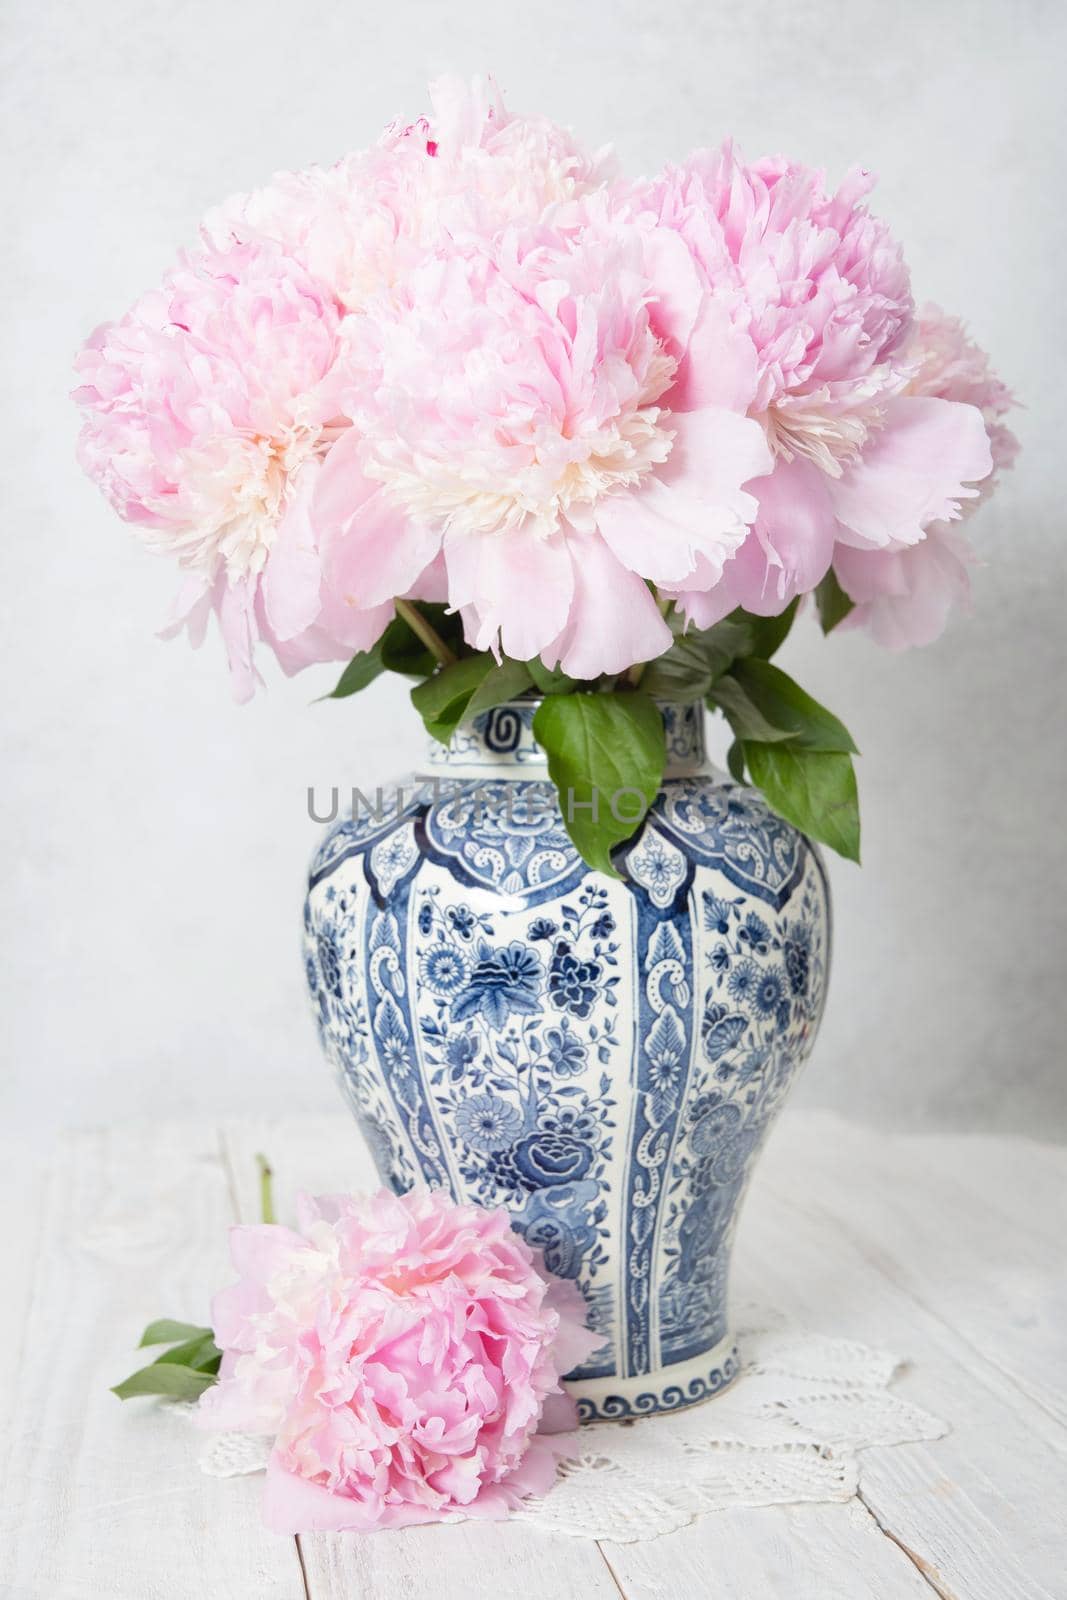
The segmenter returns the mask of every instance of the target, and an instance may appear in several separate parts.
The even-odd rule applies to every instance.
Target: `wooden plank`
[[[396,1596],[409,1600],[493,1600],[522,1593],[536,1572],[538,1592],[555,1600],[618,1600],[618,1589],[595,1543],[544,1534],[519,1522],[439,1524],[371,1535],[311,1535],[300,1538],[309,1600],[368,1600]],[[222,1134],[239,1216],[244,1220],[258,1219],[259,1197],[255,1152],[265,1153],[275,1172],[276,1213],[280,1221],[291,1220],[296,1192],[330,1193],[379,1186],[372,1162],[350,1117],[340,1112],[337,1116],[227,1125]]]
[[[467,1600],[515,1600],[524,1595],[544,1596],[546,1600],[619,1600],[619,1588],[599,1548],[592,1542],[541,1532],[521,1523],[508,1522],[441,1524],[370,1535],[317,1535],[301,1537],[309,1600]],[[677,1590],[672,1600],[683,1600]]]
[[[1067,1150],[1026,1139],[923,1135],[887,1139],[870,1131],[854,1131],[837,1121],[838,1137],[828,1140],[828,1167],[822,1178],[853,1197],[850,1222],[878,1242],[884,1270],[924,1306],[951,1321],[952,1328],[1009,1381],[1063,1425],[1067,1425],[1067,1264],[1063,1242],[1063,1222],[1067,1206]]]
[[[4,1282],[4,1316],[0,1320],[0,1438],[6,1438],[8,1425],[18,1392],[18,1376],[22,1363],[35,1270],[40,1255],[44,1203],[48,1174],[48,1154],[30,1141],[6,1135],[0,1143],[0,1216],[18,1223],[5,1229],[3,1266]]]
[[[957,1162],[960,1139],[891,1140],[845,1128],[835,1119],[788,1116],[766,1154],[738,1233],[735,1280],[739,1301],[756,1300],[818,1330],[887,1346],[911,1360],[898,1391],[950,1422],[951,1434],[938,1442],[865,1453],[861,1460],[861,1490],[882,1524],[937,1570],[948,1592],[970,1597],[976,1569],[984,1572],[988,1586],[975,1594],[1057,1594],[1062,1590],[1062,1506],[1067,1495],[1064,1430],[954,1328],[953,1272],[945,1271],[946,1292],[929,1307],[910,1288],[920,1268],[901,1266],[901,1241],[892,1220],[902,1183],[922,1181],[914,1166],[933,1168]],[[981,1230],[962,1235],[931,1216],[926,1227],[913,1227],[907,1246],[931,1285],[937,1282],[940,1257],[951,1256],[956,1274],[972,1273],[991,1301],[1003,1291],[986,1255]],[[902,1152],[899,1167],[893,1160],[897,1145],[921,1145]],[[852,1147],[847,1162],[839,1153],[846,1139]],[[945,1502],[954,1508],[947,1529]]]
[[[121,1404],[107,1389],[136,1365],[134,1346],[144,1325],[158,1314],[207,1321],[209,1296],[224,1279],[225,1226],[233,1214],[215,1132],[155,1125],[76,1136],[67,1146],[51,1179],[12,1426],[3,1501],[0,1591],[16,1600],[261,1600],[305,1600],[296,1543],[268,1536],[259,1523],[259,1485],[249,1480],[218,1481],[204,1477],[196,1462],[204,1441],[185,1417],[152,1400]]]
[[[1062,1529],[1051,1523],[1060,1544],[1059,1576],[1053,1575],[1054,1589],[1046,1587],[1032,1573],[1033,1553],[1022,1534],[1018,1519],[1035,1516],[1035,1508],[1025,1506],[1021,1498],[1014,1507],[1018,1556],[1005,1536],[1005,1529],[984,1516],[937,1449],[902,1445],[891,1450],[869,1452],[861,1467],[860,1498],[892,1540],[907,1552],[941,1600],[1062,1600]]]
[[[603,1547],[622,1592],[631,1600],[933,1600],[931,1588],[901,1548],[885,1537],[868,1513],[854,1501],[846,1505],[734,1508],[707,1516],[659,1540]]]

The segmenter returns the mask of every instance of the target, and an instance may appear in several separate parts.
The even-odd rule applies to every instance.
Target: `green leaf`
[[[731,671],[717,679],[707,699],[708,708],[723,711],[735,736],[735,741],[756,740],[767,743],[791,740],[791,731],[778,727],[764,717]]]
[[[824,635],[829,634],[853,609],[854,603],[842,588],[832,567],[816,588],[815,595],[820,624]]]
[[[156,1358],[156,1364],[175,1364],[206,1372],[217,1371],[221,1358],[221,1353],[215,1343],[211,1333],[207,1332],[175,1346]]]
[[[169,1319],[160,1319],[148,1325],[140,1341],[140,1348],[196,1338],[211,1337],[211,1329]]]
[[[641,689],[660,701],[684,702],[704,698],[711,688],[713,674],[706,650],[702,646],[698,635],[681,637],[662,655],[648,664],[641,677]]]
[[[362,690],[384,672],[385,666],[382,657],[382,648],[383,640],[381,638],[370,651],[357,653],[344,669],[337,683],[331,692],[319,699],[339,699],[348,697]]]
[[[558,793],[564,824],[579,853],[589,865],[611,877],[619,877],[610,860],[611,850],[634,833],[659,789],[667,754],[662,716],[647,693],[630,691],[613,693],[553,695],[544,700],[534,717],[533,734],[546,753],[550,775]]]
[[[641,689],[660,701],[682,702],[705,698],[713,685],[739,657],[751,653],[752,639],[747,623],[736,620],[739,612],[733,618],[725,619],[707,629],[679,632],[670,648],[646,666],[641,678]]]
[[[437,658],[418,637],[402,617],[394,617],[370,651],[357,653],[345,668],[335,688],[324,699],[345,698],[365,688],[386,670],[402,675],[423,678],[433,673],[438,663]],[[420,603],[420,609],[446,644],[455,648],[462,648],[462,621],[458,614],[449,614],[444,605]]]
[[[466,657],[441,669],[411,691],[411,698],[431,735],[447,746],[460,722],[520,696],[531,687],[532,679],[526,663],[507,659],[498,664],[489,653],[482,653]]]
[[[831,752],[856,753],[856,747],[848,731],[840,721],[805,692],[784,671],[757,657],[736,661],[729,673],[716,681],[709,696],[709,704],[723,711],[737,740],[769,743],[787,742],[796,748]]]
[[[411,700],[432,737],[447,745],[466,712],[472,698],[495,666],[494,658],[487,652],[470,656],[444,667],[411,690]]]
[[[139,1396],[158,1395],[175,1400],[195,1400],[217,1381],[212,1374],[175,1364],[165,1364],[157,1362],[136,1372],[111,1390],[122,1400]]]
[[[735,613],[707,629],[687,632],[684,636],[686,642],[699,650],[709,669],[714,680],[727,671],[735,660],[753,653],[753,636],[748,620],[739,620],[740,613]]]
[[[546,668],[539,658],[535,657],[526,663],[534,686],[541,695],[568,693],[576,688],[578,681],[570,677],[557,667],[551,670]]]
[[[860,827],[856,781],[851,756],[846,752],[814,751],[789,745],[744,741],[744,756],[753,781],[763,792],[772,808],[789,822],[852,861],[860,861]]]
[[[387,628],[375,648],[380,655],[383,669],[402,676],[422,678],[432,674],[438,664],[438,658],[412,631],[402,619],[396,618]]]
[[[784,641],[790,631],[798,609],[800,597],[796,597],[779,615],[768,617],[758,616],[739,608],[724,620],[747,628],[751,647],[745,653],[767,660],[774,654]]]
[[[465,712],[465,719],[470,719],[483,712],[517,698],[531,688],[533,680],[527,663],[506,658],[494,665],[471,697]]]
[[[742,743],[734,738],[727,753],[727,764],[729,772],[736,782],[741,783],[745,782],[745,768],[744,749]]]
[[[431,674],[438,665],[438,658],[414,632],[404,618],[397,616],[388,626],[379,643],[384,668],[401,675],[423,678]],[[449,613],[443,604],[433,604],[420,602],[416,609],[429,622],[440,639],[458,655],[463,649],[462,620],[457,613]]]

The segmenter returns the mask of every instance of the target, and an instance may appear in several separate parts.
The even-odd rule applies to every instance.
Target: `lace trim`
[[[729,1390],[707,1403],[682,1412],[631,1421],[591,1424],[564,1438],[558,1481],[544,1499],[527,1501],[517,1517],[547,1530],[592,1539],[632,1543],[680,1528],[703,1513],[736,1505],[761,1506],[780,1503],[849,1500],[856,1490],[858,1450],[940,1437],[948,1430],[942,1422],[888,1390],[901,1361],[884,1351],[773,1322],[765,1314],[738,1335],[743,1369]],[[217,1478],[264,1470],[271,1440],[225,1434],[212,1437],[200,1459],[202,1471]]]

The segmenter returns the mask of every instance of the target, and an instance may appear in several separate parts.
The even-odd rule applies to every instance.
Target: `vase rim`
[[[457,779],[537,777],[547,774],[547,756],[533,735],[533,718],[546,695],[522,695],[502,703],[457,728],[448,747],[433,739],[428,742],[426,768],[432,772],[446,772]],[[705,709],[701,699],[682,702],[655,701],[664,716],[667,744],[666,777],[691,775],[708,770],[704,735]]]

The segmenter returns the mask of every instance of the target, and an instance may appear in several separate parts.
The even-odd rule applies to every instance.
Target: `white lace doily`
[[[888,1386],[901,1364],[893,1355],[852,1342],[778,1325],[763,1317],[737,1336],[744,1366],[730,1388],[710,1401],[680,1412],[632,1421],[592,1424],[565,1438],[566,1450],[555,1487],[542,1500],[528,1500],[516,1517],[546,1530],[594,1539],[627,1542],[648,1539],[679,1528],[703,1513],[731,1506],[848,1500],[856,1490],[858,1450],[940,1437],[947,1431],[944,1423],[890,1392]],[[213,1438],[200,1459],[201,1470],[219,1478],[263,1470],[271,1441],[224,1433]]]

